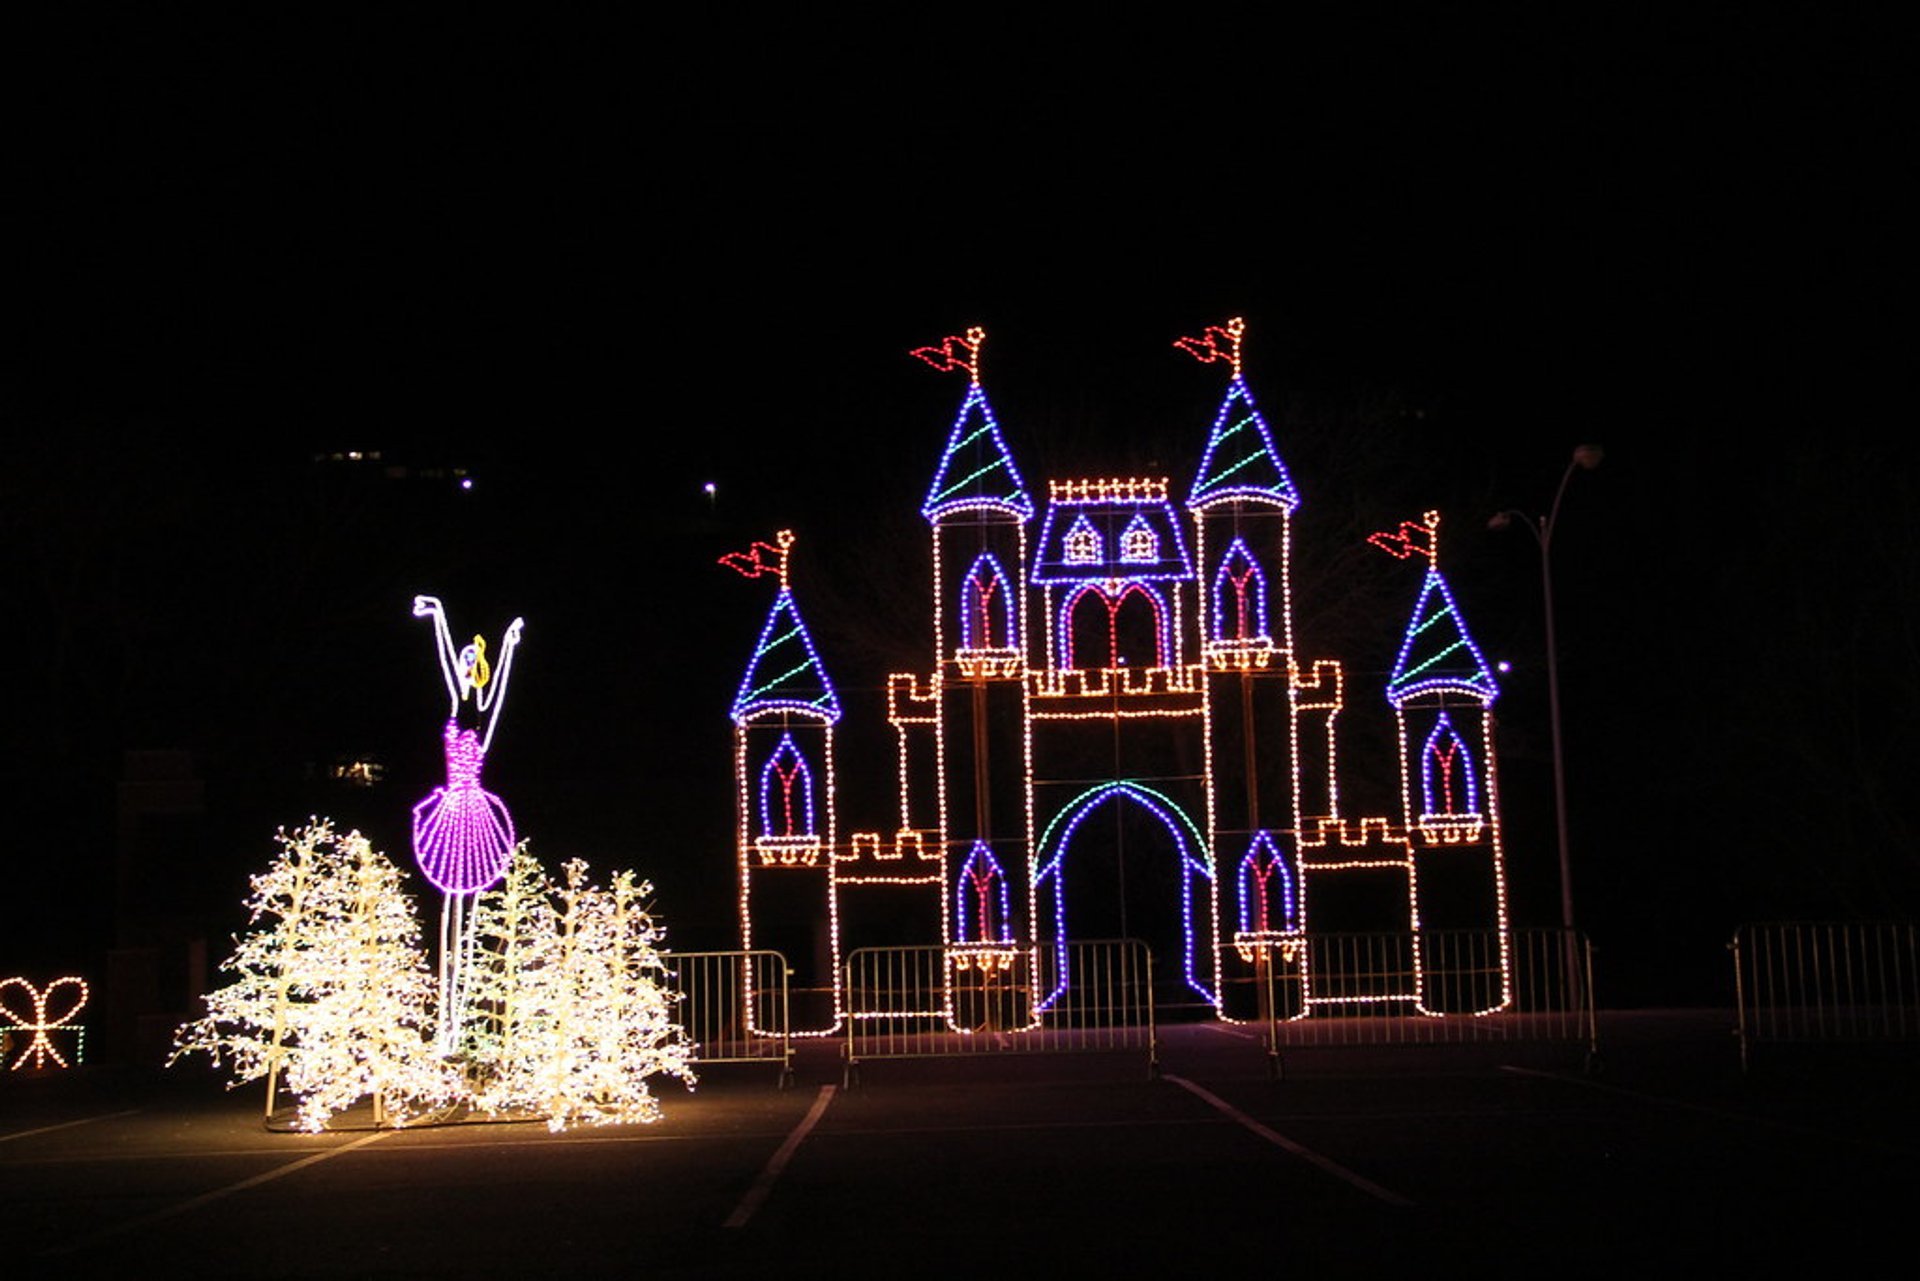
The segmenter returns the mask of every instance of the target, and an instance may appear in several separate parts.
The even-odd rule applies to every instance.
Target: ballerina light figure
[[[469,901],[503,877],[516,841],[512,818],[503,802],[480,785],[480,771],[503,705],[514,655],[521,638],[523,619],[515,618],[503,637],[497,668],[488,661],[485,638],[475,635],[470,643],[456,649],[440,599],[422,594],[414,598],[413,615],[433,619],[437,654],[448,693],[450,713],[443,732],[447,779],[412,810],[413,847],[421,871],[444,895],[440,932],[441,1048],[452,1052],[463,1020],[463,963],[474,945]]]

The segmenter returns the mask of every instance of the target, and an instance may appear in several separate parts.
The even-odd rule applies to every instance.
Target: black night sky
[[[1148,473],[1189,484],[1222,383],[1169,344],[1235,314],[1248,319],[1248,377],[1300,487],[1298,621],[1306,657],[1342,657],[1357,701],[1381,685],[1419,579],[1360,540],[1433,507],[1444,513],[1442,566],[1488,656],[1513,663],[1499,710],[1509,855],[1522,924],[1557,919],[1537,549],[1523,531],[1485,528],[1498,509],[1543,510],[1575,444],[1604,444],[1605,465],[1572,480],[1554,547],[1578,917],[1599,944],[1603,998],[1721,1000],[1726,936],[1743,919],[1910,917],[1920,906],[1909,755],[1920,712],[1920,556],[1903,521],[1915,498],[1910,416],[1889,395],[1911,329],[1911,136],[1876,33],[1770,24],[1741,9],[1678,21],[1652,11],[1585,20],[1521,6],[1338,30],[1240,27],[1226,11],[1132,26],[857,25],[806,11],[742,30],[185,29],[154,12],[48,38],[25,92],[8,296],[16,321],[0,491],[0,592],[11,690],[0,723],[10,898],[0,969],[52,973],[184,922],[223,940],[274,827],[329,813],[405,858],[407,807],[438,781],[442,690],[412,594],[438,593],[465,632],[528,626],[488,777],[543,857],[638,869],[678,944],[730,944],[731,790],[727,709],[770,594],[713,562],[782,526],[796,529],[795,590],[844,697],[842,829],[893,825],[884,674],[926,667],[931,646],[922,497],[962,388],[905,355],[975,322],[988,328],[985,383],[1026,478]],[[115,873],[116,798],[130,751],[189,752],[206,809],[158,870]],[[324,775],[355,755],[385,763],[383,785],[349,790]]]

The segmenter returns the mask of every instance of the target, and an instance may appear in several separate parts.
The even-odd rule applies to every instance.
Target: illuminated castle
[[[935,661],[931,671],[888,678],[888,717],[897,734],[898,828],[840,836],[834,734],[842,709],[786,582],[791,534],[725,561],[748,574],[779,573],[780,587],[734,703],[740,908],[745,946],[781,950],[796,973],[795,1030],[837,1027],[842,959],[857,946],[921,944],[945,947],[949,970],[1021,959],[1035,1019],[1070,988],[1064,941],[1134,935],[1151,943],[1162,988],[1229,1018],[1246,1009],[1254,978],[1283,977],[1288,1017],[1386,1000],[1431,1013],[1476,1013],[1508,1004],[1511,982],[1491,711],[1498,689],[1436,566],[1437,514],[1371,540],[1397,556],[1426,558],[1425,580],[1383,696],[1398,726],[1400,813],[1350,816],[1340,804],[1336,723],[1347,693],[1339,662],[1299,656],[1293,626],[1290,540],[1300,496],[1241,375],[1239,320],[1176,345],[1232,371],[1194,480],[1179,500],[1164,478],[1055,480],[1038,507],[1003,439],[980,380],[981,329],[913,353],[939,368],[967,373],[967,389],[921,510],[931,528]],[[1315,961],[1314,938],[1357,930],[1390,932],[1397,960],[1354,975]],[[1498,940],[1467,975],[1441,973],[1449,950],[1421,942],[1450,927],[1483,931]]]

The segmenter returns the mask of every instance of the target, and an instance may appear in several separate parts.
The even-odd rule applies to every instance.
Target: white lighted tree
[[[207,1015],[177,1030],[174,1059],[196,1051],[231,1065],[236,1084],[266,1076],[270,1111],[278,1084],[299,1098],[298,1125],[317,1131],[335,1114],[363,1098],[372,1099],[376,1123],[397,1125],[459,1096],[458,1080],[435,1052],[432,1037],[434,985],[422,951],[412,902],[401,890],[401,871],[357,832],[337,836],[329,822],[318,821],[278,836],[279,850],[268,871],[252,879],[250,929],[221,967],[234,980],[206,997]]]
[[[468,1037],[475,1083],[474,1103],[490,1111],[527,1110],[543,1113],[553,1131],[574,1125],[654,1121],[660,1114],[648,1080],[661,1073],[692,1083],[691,1046],[674,1020],[673,1000],[657,945],[662,935],[645,904],[652,888],[627,871],[616,872],[605,889],[591,885],[583,860],[569,861],[558,884],[550,881],[523,848],[517,852],[503,886],[480,897],[475,924],[482,945],[470,976],[473,1005],[478,1013]]]
[[[501,885],[478,896],[471,922],[477,950],[469,978],[468,1023],[459,1039],[467,1061],[474,1106],[495,1113],[528,1105],[526,1083],[549,1038],[551,1002],[545,990],[555,929],[551,885],[544,868],[523,843],[515,849]]]

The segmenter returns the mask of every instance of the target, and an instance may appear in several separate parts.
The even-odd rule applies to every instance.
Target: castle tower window
[[[1297,900],[1292,872],[1274,844],[1270,833],[1258,832],[1240,866],[1239,882],[1240,902],[1240,930],[1245,933],[1268,933],[1290,931],[1297,927]]]
[[[961,586],[960,620],[962,648],[972,649],[1014,646],[1011,597],[1006,578],[992,555],[983,552],[973,564]]]
[[[1171,646],[1165,605],[1149,584],[1128,581],[1111,591],[1099,583],[1084,584],[1064,605],[1062,634],[1067,645],[1062,664],[1068,668],[1166,667]]]
[[[1131,563],[1153,563],[1159,560],[1159,538],[1142,515],[1136,514],[1124,531],[1121,540],[1121,561]]]
[[[1213,604],[1214,639],[1218,641],[1249,640],[1267,636],[1265,577],[1240,538],[1235,538],[1222,560],[1214,581]]]
[[[1075,522],[1066,535],[1064,545],[1066,562],[1070,564],[1098,564],[1101,559],[1100,536],[1083,514]]]
[[[984,842],[976,841],[960,872],[955,905],[955,939],[959,942],[1011,942],[1008,913],[1009,899],[1007,886],[1001,867]]]
[[[1480,813],[1471,753],[1443,711],[1429,736],[1422,753],[1422,780],[1424,812],[1429,815],[1464,815]]]
[[[762,771],[760,788],[761,836],[777,838],[815,835],[812,772],[789,734],[784,736]]]

